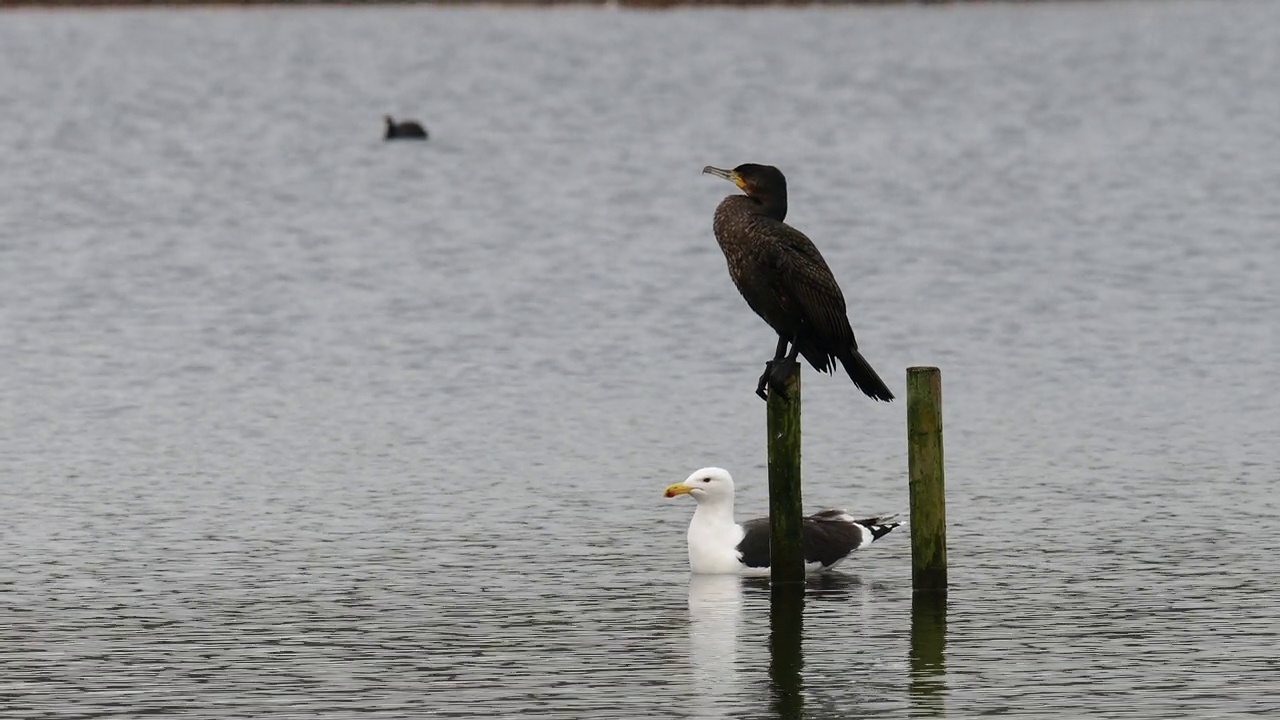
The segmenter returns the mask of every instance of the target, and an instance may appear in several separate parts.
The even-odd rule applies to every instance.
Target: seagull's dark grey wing
[[[770,527],[768,518],[758,518],[742,523],[744,535],[737,547],[744,565],[754,568],[769,568],[770,550]]]
[[[872,543],[903,523],[890,521],[896,515],[890,515],[856,519],[843,510],[825,510],[803,519],[802,532],[802,544],[804,560],[808,564],[818,564],[823,568],[828,568],[846,558],[852,551]],[[744,536],[738,547],[742,562],[749,567],[758,568],[769,567],[770,550],[769,546],[770,528],[768,518],[758,518],[742,523]]]

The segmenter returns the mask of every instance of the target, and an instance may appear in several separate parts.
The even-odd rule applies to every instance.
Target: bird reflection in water
[[[810,709],[805,710],[803,627],[805,602],[832,603],[870,602],[874,595],[891,593],[896,589],[889,583],[868,582],[855,575],[829,573],[810,576],[804,584],[772,585],[767,578],[703,575],[691,575],[689,590],[691,658],[698,706],[690,711],[694,717],[736,717],[742,714],[743,693],[748,691],[736,666],[738,629],[744,596],[752,596],[751,607],[756,607],[766,592],[769,598],[769,717],[790,720],[846,717],[838,702],[828,707],[815,687],[809,690]],[[912,643],[909,664],[913,710],[929,716],[939,715],[944,711],[942,649],[945,632],[945,605],[918,599],[913,605]]]
[[[762,584],[761,589],[767,588],[770,595],[770,633],[769,638],[771,707],[772,715],[780,720],[799,720],[805,716],[802,673],[804,665],[803,652],[803,612],[806,601],[848,601],[854,592],[866,589],[859,577],[836,573],[824,573],[808,577],[804,583],[770,585],[767,581]]]
[[[802,623],[806,584],[770,585],[767,578],[741,578],[735,575],[693,575],[690,580],[689,595],[690,629],[690,658],[699,706],[693,709],[693,717],[729,717],[741,708],[743,687],[738,677],[736,662],[737,634],[744,587],[753,593],[762,590],[770,592],[770,667],[770,702],[773,716],[786,720],[802,718]]]
[[[689,632],[690,642],[690,658],[697,707],[692,708],[692,715],[699,718],[730,717],[735,707],[740,707],[743,689],[738,677],[736,660],[738,627],[742,603],[742,586],[737,575],[695,575],[690,576],[688,603],[690,618]]]

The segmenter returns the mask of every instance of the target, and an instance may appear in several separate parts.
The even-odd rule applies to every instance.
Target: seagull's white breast
[[[739,574],[743,567],[737,547],[744,535],[742,527],[736,523],[716,521],[696,513],[690,524],[688,534],[688,548],[691,571],[697,574]]]

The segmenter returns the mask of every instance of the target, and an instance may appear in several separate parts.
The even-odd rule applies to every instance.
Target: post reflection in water
[[[947,597],[945,593],[918,592],[913,595],[912,604],[911,642],[909,656],[909,691],[913,716],[941,716],[945,714],[945,699],[946,691],[944,658],[947,616]]]
[[[801,673],[803,667],[802,644],[803,612],[806,589],[804,583],[774,584],[770,589],[770,668],[771,702],[775,717],[785,720],[798,720],[803,717],[803,706]]]
[[[739,577],[730,575],[691,575],[688,601],[690,617],[690,660],[694,685],[695,705],[693,715],[700,718],[729,717],[733,708],[740,704],[742,689],[738,679],[736,660],[738,627],[742,601],[742,590]]]

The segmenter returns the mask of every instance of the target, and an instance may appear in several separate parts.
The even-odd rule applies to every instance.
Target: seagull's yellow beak
[[[673,484],[667,487],[665,491],[665,497],[670,498],[683,494],[687,494],[690,492],[691,488],[683,483],[676,483],[678,484]]]
[[[745,183],[741,176],[734,170],[724,169],[711,166],[705,166],[702,172],[705,174],[710,174],[728,180],[736,185],[741,189],[745,189]]]

